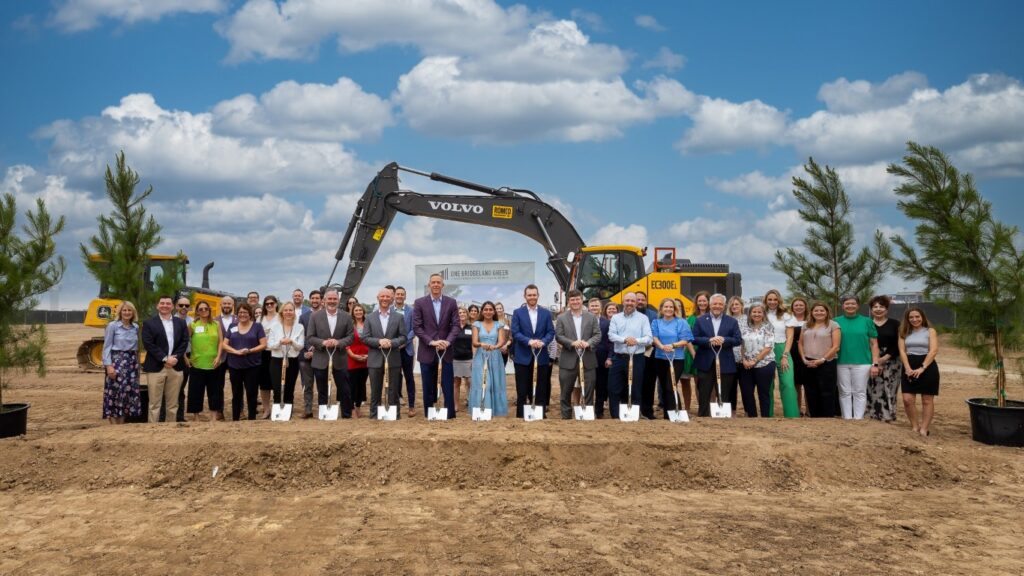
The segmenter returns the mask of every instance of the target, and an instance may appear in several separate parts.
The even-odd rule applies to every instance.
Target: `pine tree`
[[[925,282],[925,294],[954,311],[956,315],[955,338],[983,368],[996,371],[996,395],[999,407],[1005,405],[1006,374],[1004,365],[1006,349],[1020,349],[1024,344],[1024,253],[1017,247],[1018,229],[1004,224],[993,217],[991,204],[981,197],[970,174],[961,174],[940,149],[910,142],[901,164],[890,164],[887,172],[902,178],[903,182],[895,191],[901,199],[897,204],[907,217],[918,222],[915,232],[916,249],[900,236],[891,237],[900,255],[894,259],[896,271],[906,279]]]
[[[65,270],[63,257],[55,256],[55,236],[61,232],[65,222],[63,216],[53,221],[42,200],[37,198],[36,211],[26,211],[26,223],[22,226],[23,236],[16,233],[16,204],[14,195],[7,193],[0,202],[0,411],[3,404],[3,389],[7,384],[7,374],[10,369],[24,371],[35,366],[40,376],[45,375],[45,355],[46,335],[43,325],[23,325],[24,314],[38,303],[36,298],[59,283]]]
[[[776,252],[772,268],[787,275],[787,291],[830,304],[834,314],[838,314],[840,298],[845,295],[856,295],[862,303],[871,297],[872,292],[888,269],[889,246],[880,231],[875,232],[872,247],[865,247],[854,255],[854,228],[849,221],[850,203],[842,183],[834,169],[825,165],[823,170],[811,157],[804,168],[811,178],[810,182],[799,177],[793,177],[793,194],[800,204],[799,215],[808,225],[802,251],[791,248]]]
[[[153,192],[152,186],[137,194],[136,189],[141,177],[126,164],[124,151],[116,156],[116,172],[112,172],[108,164],[105,174],[106,193],[113,207],[112,213],[98,216],[99,228],[98,234],[91,237],[87,246],[80,245],[82,259],[87,269],[106,289],[104,296],[134,302],[142,318],[152,314],[159,295],[166,294],[174,296],[182,284],[181,280],[185,257],[180,252],[177,262],[167,264],[161,275],[154,279],[148,277],[151,252],[162,242],[161,227],[153,216],[148,214],[143,203]]]

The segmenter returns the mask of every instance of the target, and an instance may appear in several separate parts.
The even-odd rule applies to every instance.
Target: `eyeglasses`
[[[268,306],[272,305],[276,306],[278,302],[274,301],[268,301],[264,304]]]
[[[180,308],[190,308],[190,304],[178,304],[177,306]]]

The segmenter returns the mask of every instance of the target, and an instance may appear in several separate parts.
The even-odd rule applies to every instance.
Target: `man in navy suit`
[[[523,290],[527,305],[515,310],[512,317],[511,328],[517,397],[516,417],[523,417],[523,407],[532,394],[534,352],[540,350],[537,359],[537,378],[536,397],[532,399],[533,404],[542,406],[545,412],[550,398],[551,360],[548,351],[548,345],[554,340],[556,333],[551,314],[546,308],[538,306],[539,290],[536,285],[530,284]]]
[[[166,414],[173,415],[177,411],[179,395],[183,380],[183,369],[185,365],[185,355],[190,339],[187,324],[183,319],[172,314],[174,304],[171,296],[163,295],[158,299],[157,308],[158,313],[147,320],[142,324],[141,337],[147,355],[142,367],[149,394],[149,422],[158,422],[162,402],[166,402]]]
[[[420,364],[423,395],[424,415],[436,401],[438,392],[437,387],[438,371],[440,371],[441,387],[449,418],[455,418],[456,412],[454,393],[453,351],[449,350],[460,330],[460,322],[457,303],[454,299],[442,294],[444,284],[441,274],[432,274],[428,281],[429,294],[414,301],[412,329],[419,342],[417,357]],[[437,354],[440,350],[442,354],[440,363]]]
[[[732,349],[742,343],[738,321],[725,314],[726,298],[723,294],[713,294],[709,301],[710,313],[698,317],[693,328],[693,343],[697,348],[695,360],[697,379],[699,408],[698,416],[710,416],[710,404],[712,392],[716,387],[715,357],[717,351],[722,381],[719,399],[722,403],[729,402],[735,410],[735,398],[737,367]]]

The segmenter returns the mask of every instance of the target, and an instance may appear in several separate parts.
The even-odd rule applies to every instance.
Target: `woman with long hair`
[[[468,406],[468,395],[463,395],[462,390],[464,385],[468,391],[472,375],[473,357],[473,332],[468,317],[468,310],[460,305],[458,311],[460,323],[459,331],[452,346],[453,350],[453,363],[454,383],[453,387],[455,406],[460,406],[460,398],[467,398]]]
[[[773,328],[775,335],[774,353],[779,383],[779,390],[785,418],[796,418],[800,416],[799,405],[794,382],[794,375],[791,358],[791,349],[794,342],[794,331],[791,325],[792,317],[787,310],[781,294],[778,290],[772,289],[765,294],[763,301],[765,307],[766,318]],[[769,416],[774,415],[774,400],[769,405]]]
[[[207,397],[211,420],[222,420],[223,402],[223,387],[218,384],[217,368],[223,357],[223,337],[220,323],[212,317],[212,309],[207,302],[201,301],[196,304],[194,321],[189,327],[191,338],[191,364],[187,403],[188,420],[195,421],[203,410],[204,393]]]
[[[304,326],[297,320],[294,302],[288,301],[283,304],[280,313],[280,322],[272,324],[268,336],[268,347],[271,351],[270,374],[273,391],[273,403],[281,403],[283,393],[283,404],[293,404],[295,383],[298,377],[300,368],[298,357],[304,345]],[[288,366],[284,370],[285,374],[282,382],[282,370],[285,355],[288,359]]]
[[[808,304],[804,297],[793,297],[790,303],[791,320],[786,324],[793,329],[793,342],[790,355],[793,367],[793,377],[794,385],[797,396],[797,405],[801,416],[809,416],[804,395],[804,384],[806,377],[806,366],[803,361],[802,355],[798,353],[794,354],[793,351],[797,349],[801,336],[803,327],[808,318]]]
[[[771,406],[774,402],[771,385],[775,375],[775,329],[766,317],[765,305],[756,302],[749,307],[745,321],[741,326],[741,360],[737,363],[742,365],[743,369],[740,373],[740,385],[745,413],[750,417],[770,417],[772,412]]]
[[[258,417],[262,419],[269,419],[271,415],[272,387],[271,374],[271,351],[264,348],[260,356],[260,362],[258,380],[258,385],[260,393],[260,402],[262,411]],[[263,300],[261,316],[257,321],[263,328],[265,334],[269,334],[272,326],[281,322],[278,311],[279,301],[276,296],[268,295]]]
[[[886,422],[894,422],[896,418],[896,399],[902,376],[902,363],[898,346],[900,322],[888,316],[891,300],[888,296],[880,295],[872,298],[869,302],[869,310],[878,335],[878,374],[869,379],[867,387],[867,414],[870,418]]]
[[[748,318],[745,312],[744,300],[738,296],[733,296],[728,299],[726,306],[725,313],[730,316],[736,319],[742,336],[744,326],[748,323]],[[742,347],[742,343],[732,348],[736,365],[737,373],[735,380],[736,387],[742,382],[742,375],[745,368],[743,361]],[[732,406],[734,415],[738,413],[736,406],[737,398],[743,395],[736,395],[736,389],[733,389],[729,395],[733,400]],[[717,390],[712,390],[712,401],[717,400]],[[744,398],[744,406],[746,409],[745,402]]]
[[[831,312],[827,305],[822,302],[815,302],[811,307],[809,317],[801,333],[801,338],[798,344],[798,351],[806,367],[804,385],[808,411],[811,418],[835,417],[837,402],[837,354],[841,345],[842,335],[839,325],[831,319]]]
[[[367,362],[369,349],[366,343],[362,341],[361,334],[365,326],[366,316],[365,308],[356,303],[351,306],[351,312],[354,331],[353,343],[347,347],[347,363],[352,392],[353,408],[352,416],[356,418],[360,417],[360,408],[367,398],[367,392],[368,366]],[[377,415],[370,414],[371,419]]]
[[[137,313],[134,303],[123,301],[117,315],[117,320],[111,321],[105,328],[102,355],[105,373],[102,411],[104,417],[112,424],[124,424],[128,417],[139,417],[142,413],[138,355],[139,341],[139,329]]]
[[[470,414],[473,408],[481,406],[492,409],[492,416],[507,416],[509,411],[504,364],[500,351],[506,335],[503,329],[504,322],[497,318],[496,306],[491,301],[485,301],[480,308],[480,319],[472,324],[472,346],[478,350],[473,359],[471,383],[469,398]],[[487,389],[483,390],[483,381],[485,366],[487,371]]]
[[[686,318],[692,333],[697,318],[702,315],[709,313],[710,308],[709,306],[711,293],[707,291],[698,291],[694,296],[692,301],[694,305],[693,309],[693,313]],[[688,363],[684,370],[685,374],[683,385],[684,392],[691,389],[691,383],[696,377],[696,367],[692,357],[687,359]]]
[[[923,436],[929,436],[929,427],[934,415],[934,398],[938,395],[940,380],[939,370],[935,360],[938,350],[938,338],[936,330],[931,327],[923,310],[909,307],[905,312],[899,330],[899,353],[903,365],[902,386],[902,394],[906,413],[914,431]],[[916,404],[916,398],[921,395],[921,410],[919,419]]]
[[[670,362],[675,374],[680,374],[684,367],[684,350],[690,350],[693,354],[693,335],[686,320],[678,316],[675,301],[671,298],[663,298],[659,306],[659,317],[651,323],[654,351],[652,366],[656,372],[660,388],[660,394],[663,404],[663,417],[669,419],[668,411],[677,410],[674,388],[675,382],[671,380]]]
[[[223,349],[227,355],[227,361],[232,389],[232,421],[240,420],[244,394],[247,407],[248,420],[256,420],[257,404],[256,394],[259,387],[260,356],[267,345],[267,337],[262,325],[254,321],[253,307],[246,302],[237,305],[236,320],[224,335]]]

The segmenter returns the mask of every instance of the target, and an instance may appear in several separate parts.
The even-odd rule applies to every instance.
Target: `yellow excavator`
[[[214,266],[213,261],[203,267],[203,279],[201,287],[188,287],[186,280],[186,270],[188,262],[187,257],[181,269],[180,284],[187,286],[176,293],[175,298],[189,297],[192,304],[190,314],[194,311],[199,302],[208,302],[215,314],[219,313],[219,302],[223,296],[230,296],[237,300],[236,295],[209,289],[209,272]],[[118,317],[122,300],[111,297],[107,285],[101,285],[98,297],[90,302],[83,325],[104,329],[110,321]],[[85,341],[78,348],[77,359],[80,369],[89,371],[102,370],[102,360],[103,336],[98,336]],[[159,277],[173,270],[179,257],[175,255],[150,255],[146,271],[146,287],[151,291]],[[140,319],[144,319],[150,315],[152,311],[138,310]],[[102,262],[98,255],[92,254],[90,260],[96,262]],[[145,351],[141,351],[143,356],[139,359],[140,363],[144,360]]]
[[[656,248],[652,265],[645,269],[646,248],[624,245],[586,246],[576,229],[563,214],[530,190],[491,187],[431,172],[424,172],[392,163],[384,167],[370,183],[357,205],[335,257],[336,262],[326,285],[338,287],[343,300],[356,293],[394,218],[398,213],[455,221],[509,230],[526,236],[543,245],[548,255],[547,264],[563,292],[573,288],[580,290],[586,299],[596,297],[621,303],[622,296],[627,292],[642,290],[648,295],[648,302],[656,308],[664,297],[679,298],[689,315],[694,309],[690,297],[703,290],[728,296],[741,295],[741,275],[729,270],[728,264],[693,263],[685,259],[676,259],[676,248]],[[399,171],[409,173],[484,194],[475,195],[424,194],[400,188]],[[347,250],[349,259],[344,278],[337,284],[331,283]]]

